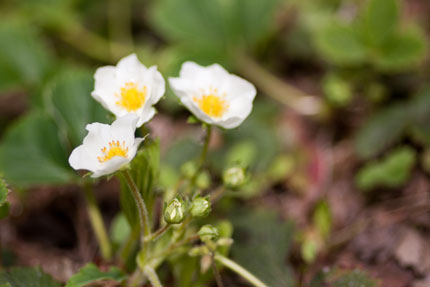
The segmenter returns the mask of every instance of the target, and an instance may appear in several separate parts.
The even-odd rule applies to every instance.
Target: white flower
[[[252,110],[252,104],[256,94],[256,89],[251,83],[235,75],[228,73],[224,68],[217,64],[204,67],[192,62],[186,62],[181,66],[180,76],[177,78],[169,78],[170,85],[183,104],[198,118],[204,122],[220,126],[227,129],[234,128],[238,126],[245,120]]]
[[[108,110],[112,112],[116,117],[120,117],[132,112],[137,115],[139,119],[137,123],[138,127],[147,122],[155,115],[156,111],[153,107],[165,93],[165,81],[155,65],[147,69],[140,61],[134,53],[118,61],[117,66],[106,66],[98,68],[94,76],[95,80],[95,88],[91,95],[98,101]]]
[[[138,119],[136,115],[129,114],[116,120],[110,125],[98,123],[87,124],[88,135],[84,139],[82,144],[73,150],[69,158],[70,165],[76,170],[84,169],[93,172],[92,177],[94,178],[113,173],[131,161],[134,157],[137,151],[139,145],[143,140],[143,138],[134,138],[135,130]]]

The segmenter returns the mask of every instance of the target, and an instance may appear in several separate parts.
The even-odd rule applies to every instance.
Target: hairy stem
[[[211,125],[207,125],[206,128],[206,132],[205,139],[202,151],[200,156],[199,163],[199,168],[200,170],[203,166],[205,162],[208,150],[208,148],[211,136],[212,128],[212,126]]]
[[[141,235],[142,244],[144,244],[144,238],[151,235],[150,224],[148,212],[144,201],[131,175],[129,171],[130,170],[125,170],[124,169],[123,174],[132,193],[135,200],[138,211],[141,230],[142,236]]]
[[[87,205],[87,209],[90,221],[91,224],[101,250],[102,256],[105,260],[110,260],[112,256],[112,249],[110,241],[108,237],[102,217],[101,213],[98,206],[93,192],[91,183],[87,182],[84,185],[84,193]]]
[[[257,287],[269,287],[265,284],[255,276],[238,264],[230,259],[227,258],[219,254],[215,254],[213,258],[221,264],[233,271],[245,279],[254,286]]]

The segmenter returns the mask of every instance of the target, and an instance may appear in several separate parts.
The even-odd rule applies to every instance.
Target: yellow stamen
[[[202,96],[198,98],[194,96],[193,101],[197,103],[200,109],[209,116],[213,117],[218,118],[222,117],[227,110],[229,106],[225,100],[225,94],[221,96],[218,95],[218,89],[210,88],[207,94],[203,92]]]
[[[120,106],[124,108],[129,112],[135,111],[142,107],[144,105],[147,93],[147,87],[145,86],[144,85],[143,90],[138,88],[137,84],[132,82],[127,82],[124,87],[121,88],[121,93],[119,97],[118,93],[116,96],[121,98],[120,99],[120,100],[116,102],[116,105]]]
[[[101,149],[102,155],[97,157],[98,161],[101,163],[105,162],[109,160],[115,156],[126,157],[127,157],[128,149],[129,148],[125,146],[125,141],[123,141],[121,146],[120,141],[112,141],[108,143],[109,147],[109,148],[104,147]]]

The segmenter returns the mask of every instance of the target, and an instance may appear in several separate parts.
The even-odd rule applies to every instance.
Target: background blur
[[[67,280],[84,262],[97,260],[97,247],[87,221],[82,196],[73,182],[78,176],[66,163],[70,152],[85,136],[84,126],[93,121],[110,122],[111,118],[90,96],[93,86],[93,73],[97,67],[115,62],[134,51],[145,65],[157,65],[164,77],[176,76],[183,61],[192,60],[204,65],[218,63],[255,84],[258,90],[252,114],[239,129],[226,131],[216,130],[210,148],[212,179],[218,181],[224,165],[238,161],[247,166],[253,178],[244,189],[220,201],[212,216],[232,220],[234,244],[230,255],[271,286],[318,286],[335,281],[320,270],[334,269],[351,270],[359,268],[379,284],[386,287],[430,287],[430,65],[429,58],[430,2],[425,0],[136,0],[2,0],[0,4],[0,174],[14,191],[10,196],[10,216],[0,222],[1,266],[39,266],[59,280]],[[162,165],[159,184],[161,188],[178,177],[180,166],[197,155],[201,132],[198,126],[187,124],[188,113],[169,90],[157,107],[159,112],[150,124],[152,135],[161,139]],[[117,182],[98,183],[97,196],[108,223],[117,222],[118,203]],[[226,286],[243,286],[233,274],[222,272]],[[163,277],[176,278],[169,270],[164,270]],[[185,283],[169,279],[177,286],[190,287]]]

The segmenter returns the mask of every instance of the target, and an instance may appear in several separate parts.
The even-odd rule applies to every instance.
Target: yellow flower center
[[[124,87],[121,88],[121,94],[116,96],[120,98],[120,100],[116,102],[116,106],[117,105],[124,108],[129,112],[135,111],[142,107],[144,105],[147,93],[147,87],[145,86],[144,85],[143,90],[138,88],[137,84],[132,82],[126,82]]]
[[[213,117],[218,118],[222,117],[227,110],[229,106],[224,98],[225,98],[225,94],[221,96],[218,95],[218,89],[214,89],[210,88],[207,94],[203,92],[202,96],[198,98],[194,96],[193,101],[198,104],[199,108],[205,113],[209,116]]]
[[[116,156],[125,157],[123,158],[127,157],[128,149],[129,148],[125,146],[125,141],[123,141],[121,146],[119,141],[112,141],[108,143],[109,147],[109,148],[104,147],[101,149],[102,155],[97,157],[98,161],[101,163],[105,162]]]

